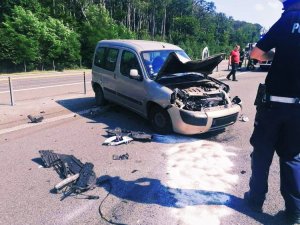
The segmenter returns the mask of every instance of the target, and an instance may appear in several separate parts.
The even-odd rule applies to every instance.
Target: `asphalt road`
[[[72,93],[57,94],[53,97],[43,96],[43,89],[37,89],[35,95],[19,102],[14,108],[6,104],[1,105],[0,116],[0,181],[0,224],[110,224],[100,217],[98,210],[101,203],[101,211],[106,219],[117,224],[170,225],[264,224],[281,225],[285,223],[277,213],[283,209],[283,201],[279,193],[279,170],[276,156],[271,168],[269,183],[269,192],[264,207],[264,214],[252,213],[243,203],[243,193],[248,190],[248,183],[251,172],[250,167],[250,158],[251,148],[249,141],[253,128],[255,109],[253,105],[258,83],[264,81],[266,72],[244,72],[237,75],[238,82],[223,80],[231,86],[231,96],[239,95],[243,102],[243,115],[249,117],[249,122],[240,121],[228,128],[224,132],[191,136],[173,135],[161,136],[154,133],[154,139],[151,143],[132,142],[126,145],[114,146],[103,146],[102,144],[107,137],[106,130],[121,127],[125,129],[151,132],[148,122],[122,107],[110,105],[97,113],[92,114],[84,109],[93,107],[94,102],[91,90],[85,96],[77,90]],[[52,188],[61,180],[54,170],[43,168],[38,150],[53,150],[58,153],[72,154],[84,162],[92,162],[95,166],[94,170],[100,180],[110,180],[86,193],[99,196],[100,200],[86,200],[83,196],[69,197],[61,201],[62,194],[53,193]],[[44,115],[45,119],[41,124],[29,125],[25,115],[30,111]],[[114,154],[119,155],[129,153],[129,160],[112,160]],[[19,116],[19,121],[12,121]]]

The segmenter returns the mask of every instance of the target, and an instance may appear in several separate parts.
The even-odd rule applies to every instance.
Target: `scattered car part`
[[[112,146],[114,146],[122,144],[126,144],[132,141],[133,139],[127,136],[113,136],[108,138],[104,141],[103,145]]]
[[[56,190],[58,192],[65,187],[70,184],[70,183],[75,181],[79,178],[79,174],[77,172],[77,174],[70,176],[67,177],[67,178],[55,185],[55,187],[54,187]]]
[[[246,116],[242,114],[239,118],[240,121],[247,122],[249,121],[249,118]]]
[[[125,160],[129,159],[129,155],[127,152],[126,154],[118,155],[113,155],[113,160]]]
[[[33,123],[37,123],[41,122],[44,118],[43,116],[35,116],[29,115],[27,116],[29,120]]]
[[[106,131],[108,135],[113,136],[126,136],[130,137],[135,141],[148,142],[152,141],[153,137],[153,135],[145,133],[146,132],[136,131],[132,131],[124,129],[118,127],[114,129],[109,129]]]
[[[81,193],[90,189],[94,188],[96,183],[96,175],[93,170],[94,165],[88,162],[84,164],[78,159],[72,155],[58,154],[53,152],[53,150],[41,150],[39,151],[42,160],[46,168],[53,167],[56,171],[64,180],[56,185],[55,186],[55,190],[60,190],[64,187],[68,186],[69,188],[68,194],[74,193],[76,194]]]

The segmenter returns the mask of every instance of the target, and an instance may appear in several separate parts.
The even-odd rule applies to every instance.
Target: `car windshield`
[[[157,50],[155,51],[148,51],[142,52],[142,56],[144,65],[146,69],[148,76],[150,79],[154,79],[159,71],[163,65],[165,61],[171,52],[173,52],[177,53],[178,56],[182,62],[190,61],[191,60],[187,54],[182,50]]]

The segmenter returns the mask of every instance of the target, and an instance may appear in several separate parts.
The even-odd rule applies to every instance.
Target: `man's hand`
[[[256,59],[260,61],[266,61],[273,60],[273,59],[275,52],[271,50],[269,52],[265,52],[257,47],[253,47],[255,48],[251,51],[250,56],[251,59]]]

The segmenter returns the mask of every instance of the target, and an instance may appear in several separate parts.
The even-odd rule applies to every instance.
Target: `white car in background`
[[[131,110],[148,119],[156,132],[164,134],[169,133],[173,131],[178,133],[191,135],[221,129],[235,123],[241,110],[240,101],[237,97],[231,99],[229,95],[229,86],[221,81],[208,76],[219,63],[223,60],[224,54],[220,54],[206,59],[202,61],[192,61],[184,51],[177,46],[171,44],[159,42],[138,40],[105,40],[98,42],[95,50],[92,71],[92,86],[95,93],[96,101],[98,105],[103,105],[106,100],[114,102]]]

